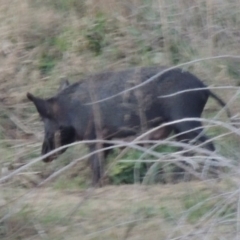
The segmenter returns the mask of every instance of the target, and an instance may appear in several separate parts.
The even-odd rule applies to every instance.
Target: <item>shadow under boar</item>
[[[53,97],[47,99],[43,99],[27,93],[28,99],[33,102],[44,123],[45,135],[42,147],[42,155],[46,154],[58,147],[71,143],[75,141],[100,139],[109,140],[116,138],[124,138],[136,135],[167,122],[182,120],[186,118],[200,118],[209,96],[213,97],[223,108],[226,104],[217,96],[207,89],[203,82],[191,73],[179,69],[175,69],[167,71],[158,77],[144,85],[136,88],[130,91],[124,91],[144,82],[155,75],[164,70],[164,68],[156,67],[147,67],[145,68],[136,68],[115,72],[104,72],[89,76],[74,84],[67,86],[66,82],[64,87]],[[214,146],[202,132],[202,125],[200,121],[180,121],[155,132],[152,137],[154,139],[162,139],[168,136],[172,131],[178,135],[177,140],[180,141],[188,142],[194,139],[201,143],[205,143],[204,147],[209,150],[214,151]],[[98,184],[103,174],[103,162],[99,159],[105,159],[110,150],[106,150],[101,158],[101,154],[93,154],[90,158],[94,185]],[[93,152],[100,148],[108,146],[108,144],[98,144],[94,143],[88,145],[90,152]],[[45,162],[49,162],[67,149],[43,159]],[[227,115],[231,117],[229,110],[226,107]],[[186,91],[180,94],[174,94],[180,91]],[[165,95],[173,95],[169,97],[160,97]]]

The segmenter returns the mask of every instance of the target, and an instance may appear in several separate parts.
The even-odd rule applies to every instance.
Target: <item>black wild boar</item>
[[[200,118],[205,105],[209,96],[213,97],[223,108],[226,104],[208,89],[197,77],[190,73],[179,69],[170,70],[146,84],[131,91],[127,91],[112,98],[110,97],[139,84],[165,69],[153,66],[148,68],[137,68],[125,70],[117,72],[105,72],[89,76],[79,82],[60,88],[60,92],[48,99],[42,99],[27,93],[28,99],[33,102],[44,123],[45,135],[42,147],[42,154],[46,154],[58,147],[80,140],[90,140],[99,139],[110,140],[114,138],[124,138],[132,135],[136,135],[154,127],[158,126],[165,122],[169,122],[186,118]],[[202,126],[200,121],[182,121],[160,130],[152,135],[152,139],[161,139],[169,135],[171,131],[179,135],[177,139],[181,141],[189,141],[195,139],[199,142],[204,143],[208,138],[202,133]],[[90,159],[93,175],[93,184],[97,184],[102,175],[101,163],[98,154],[94,154]],[[183,90],[200,89],[197,91],[189,91],[169,97],[165,97],[161,98],[161,96],[173,94]],[[209,142],[204,144],[206,148],[212,151],[215,149],[213,143]],[[97,148],[106,146],[107,145],[98,146],[95,144],[91,144],[88,149],[94,152]],[[54,159],[58,154],[43,159],[46,163]],[[231,113],[226,109],[229,118]],[[110,98],[103,101],[98,101],[106,98]],[[105,151],[105,157],[109,151]]]

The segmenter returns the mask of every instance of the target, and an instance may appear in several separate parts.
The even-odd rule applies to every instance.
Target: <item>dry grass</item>
[[[165,239],[202,239],[203,236],[209,239],[228,238],[232,239],[239,234],[238,226],[239,196],[239,171],[232,159],[213,152],[211,158],[218,159],[220,165],[228,167],[228,171],[221,173],[221,179],[205,179],[205,172],[199,173],[195,171],[197,164],[204,163],[206,168],[208,164],[204,156],[205,150],[195,147],[197,157],[187,157],[183,159],[195,167],[191,169],[186,167],[190,174],[196,177],[195,181],[185,182],[176,184],[142,185],[137,184],[133,185],[109,186],[99,189],[94,189],[82,187],[78,183],[73,184],[70,176],[66,175],[66,170],[71,172],[76,169],[78,162],[84,159],[84,151],[82,157],[74,160],[54,172],[45,180],[39,179],[32,185],[24,183],[21,173],[25,176],[33,174],[29,171],[36,161],[32,161],[28,164],[11,173],[0,179],[1,186],[0,191],[0,217],[1,235],[3,239],[39,239],[43,238],[48,239],[139,239],[154,239],[158,237]],[[167,163],[174,162],[178,165],[183,157],[180,152],[164,155],[153,150],[148,153],[158,157],[157,162]],[[235,128],[227,123],[222,123],[223,127],[234,132]],[[54,179],[58,176],[65,181],[65,187],[62,182]],[[160,143],[168,142],[172,144],[177,144],[169,139]],[[45,184],[41,189],[33,187]],[[24,177],[26,181],[30,182],[31,178]],[[221,141],[221,133],[216,138]],[[134,147],[134,142],[127,145]],[[211,120],[211,124],[219,122]],[[143,153],[147,151],[142,147]],[[225,131],[223,135],[229,132]]]
[[[75,167],[71,169],[71,163],[85,155],[85,149],[77,146],[51,165],[45,165],[39,162],[33,164],[32,159],[39,155],[42,136],[42,127],[37,114],[24,95],[29,91],[47,98],[57,91],[60,77],[66,76],[73,82],[90,73],[109,69],[114,70],[134,66],[167,65],[171,66],[202,59],[204,60],[183,66],[212,86],[239,86],[239,60],[235,58],[217,58],[217,56],[228,55],[238,56],[240,49],[240,36],[239,32],[240,16],[240,3],[236,0],[202,0],[198,1],[140,0],[123,1],[109,0],[0,0],[0,169],[0,179],[22,166],[26,166],[10,181],[0,184],[0,220],[0,239],[195,239],[239,239],[239,206],[238,202],[239,188],[238,177],[239,141],[239,133],[238,128],[227,130],[220,121],[217,127],[209,127],[208,134],[215,138],[218,151],[217,156],[225,166],[231,166],[222,177],[222,183],[198,181],[173,185],[149,186],[112,186],[94,190],[87,190],[89,173],[83,161],[76,161]],[[234,114],[239,113],[238,89],[213,90],[226,101]],[[215,116],[218,111],[215,103],[209,101],[203,116],[213,119],[228,122],[223,114]],[[47,188],[33,188],[55,173],[59,174],[60,178],[47,182]],[[169,159],[178,162],[180,158],[178,154],[158,157],[163,162]],[[196,211],[192,213],[190,208],[203,203],[203,212]],[[205,205],[204,201],[213,198],[210,203]],[[67,172],[60,174],[65,165]],[[206,61],[209,56],[216,59]],[[65,191],[74,188],[75,192]],[[190,203],[186,199],[195,200]],[[231,132],[226,136],[219,136]]]
[[[1,225],[1,229],[14,239],[25,233],[25,239],[40,239],[44,237],[48,239],[137,239],[153,239],[161,237],[163,239],[173,239],[176,237],[180,239],[199,239],[202,227],[202,235],[205,230],[208,235],[209,239],[214,239],[219,236],[225,237],[230,236],[234,236],[235,231],[233,227],[224,222],[224,218],[233,219],[225,214],[214,218],[210,217],[200,224],[192,221],[190,208],[186,208],[187,198],[192,197],[197,205],[198,201],[201,205],[202,212],[195,211],[197,221],[208,213],[208,206],[201,201],[209,201],[213,199],[212,207],[218,206],[227,196],[221,195],[221,191],[231,191],[230,185],[226,183],[216,184],[216,193],[209,191],[206,184],[198,182],[191,182],[174,185],[150,186],[146,187],[137,185],[135,186],[111,186],[98,189],[90,189],[86,191],[73,191],[59,192],[49,188],[34,190],[18,200],[18,204],[14,201],[6,204],[8,208],[13,210],[11,206],[18,206],[13,215],[8,217]],[[6,195],[14,189],[2,189],[1,196],[8,196]],[[209,233],[209,224],[213,223],[217,218],[219,222],[217,226],[213,226]],[[21,222],[20,216],[26,220]]]

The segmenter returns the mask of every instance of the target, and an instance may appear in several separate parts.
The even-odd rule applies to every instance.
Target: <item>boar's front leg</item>
[[[92,173],[92,183],[94,187],[98,186],[102,186],[103,175],[104,171],[104,153],[103,151],[99,151],[97,150],[101,150],[102,147],[101,146],[97,146],[97,144],[91,144],[90,146],[89,144],[89,149],[90,153],[97,152],[91,156],[89,160],[90,160],[90,162]]]

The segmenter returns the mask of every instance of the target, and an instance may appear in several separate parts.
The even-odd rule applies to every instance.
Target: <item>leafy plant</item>
[[[110,180],[113,184],[131,184],[135,182],[136,172],[140,182],[141,182],[150,168],[155,164],[154,171],[151,172],[151,180],[147,182],[165,182],[166,180],[164,177],[159,175],[160,174],[167,170],[171,172],[175,170],[174,166],[167,167],[162,163],[158,162],[154,163],[158,159],[148,154],[144,156],[142,152],[135,150],[129,150],[124,157],[126,161],[122,162],[120,161],[115,164],[110,171],[108,176]],[[153,150],[159,152],[172,152],[176,149],[168,146],[159,146]],[[109,161],[117,156],[118,152],[116,151],[109,157]],[[149,160],[153,159],[153,163],[141,162],[140,159],[144,160],[148,159]]]

